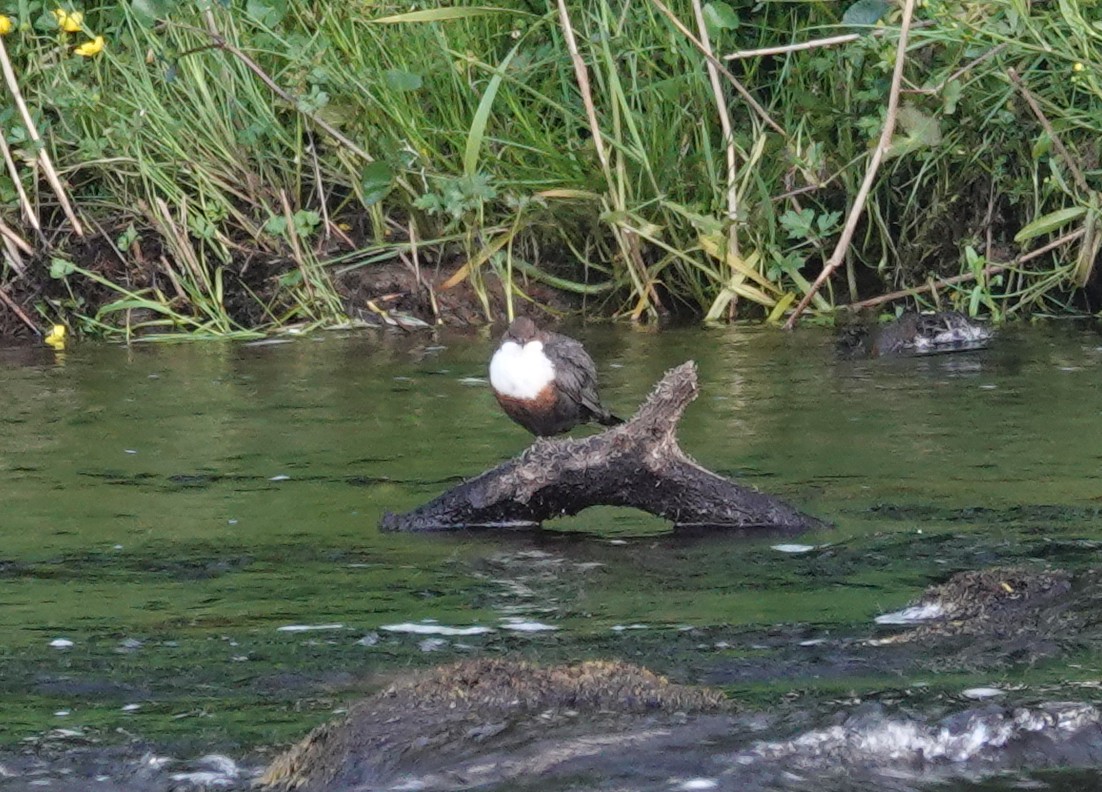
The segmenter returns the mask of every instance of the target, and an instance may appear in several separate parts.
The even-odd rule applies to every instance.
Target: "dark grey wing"
[[[610,417],[609,413],[601,404],[597,384],[596,365],[579,341],[568,337],[556,334],[549,334],[544,344],[545,352],[554,362],[556,383],[560,389],[599,419],[606,419]]]

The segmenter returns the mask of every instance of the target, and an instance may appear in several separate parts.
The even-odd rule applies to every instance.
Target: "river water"
[[[718,684],[745,709],[789,713],[762,736],[779,740],[811,730],[856,702],[883,702],[940,717],[971,705],[963,690],[998,687],[1005,702],[1097,698],[1098,647],[1016,663],[913,666],[824,651],[832,637],[874,633],[873,617],[901,608],[958,570],[1037,561],[1075,571],[1095,564],[1102,541],[1102,337],[1091,327],[1006,329],[982,352],[902,360],[840,361],[825,330],[576,328],[600,366],[604,401],[628,416],[665,370],[690,358],[698,362],[701,392],[680,426],[681,446],[705,466],[773,493],[836,527],[794,539],[671,535],[662,520],[627,510],[593,509],[533,531],[420,535],[382,534],[376,529],[383,512],[407,510],[527,447],[529,436],[500,413],[484,379],[495,340],[489,333],[323,334],[258,344],[73,345],[67,350],[0,348],[0,503],[0,769],[0,788],[64,779],[66,756],[96,755],[105,782],[126,751],[185,758],[217,752],[253,768],[361,695],[410,670],[489,653],[558,662],[614,656],[652,668],[679,682]],[[1095,788],[1090,776],[1050,774],[1027,781],[1060,789]],[[973,771],[964,789],[1012,789],[1022,774],[979,781]]]

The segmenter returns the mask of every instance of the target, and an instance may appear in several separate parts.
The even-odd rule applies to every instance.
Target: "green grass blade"
[[[464,156],[464,174],[469,177],[474,176],[477,172],[479,154],[494,101],[507,68],[520,48],[519,42],[506,56],[496,69],[490,81],[474,115],[467,138]]]

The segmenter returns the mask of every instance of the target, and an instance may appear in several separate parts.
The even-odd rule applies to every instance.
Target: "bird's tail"
[[[621,418],[606,411],[604,414],[598,415],[596,417],[599,424],[603,426],[613,426],[625,423],[624,419]]]

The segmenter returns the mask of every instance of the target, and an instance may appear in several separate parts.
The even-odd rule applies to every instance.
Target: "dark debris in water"
[[[880,646],[913,645],[927,664],[935,668],[972,669],[1005,667],[1014,664],[1030,664],[1102,642],[1102,621],[1096,615],[1102,607],[1102,573],[1089,569],[1076,576],[1064,571],[1035,565],[991,568],[957,573],[941,584],[929,588],[910,610],[923,616],[919,626],[874,642]]]
[[[913,522],[941,521],[946,522],[1036,524],[1078,524],[1098,520],[1102,513],[1102,506],[1073,506],[1057,504],[1016,505],[1000,509],[981,506],[958,508],[946,508],[920,504],[877,504],[867,510],[878,517],[895,520]]]
[[[211,555],[206,557],[166,558],[162,555],[149,555],[110,553],[106,554],[92,553],[34,562],[22,563],[0,560],[0,578],[19,578],[49,580],[94,580],[110,573],[125,572],[167,577],[176,580],[194,580],[214,578],[242,570],[253,564],[255,559],[248,555]]]

